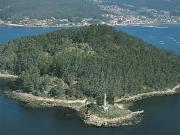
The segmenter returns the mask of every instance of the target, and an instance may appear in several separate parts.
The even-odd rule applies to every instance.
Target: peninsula
[[[8,75],[7,73],[1,72],[0,77],[2,79],[12,78],[13,83],[9,83],[8,88],[7,95],[12,98],[23,102],[27,105],[34,107],[67,107],[72,109],[78,111],[84,122],[90,125],[101,126],[106,126],[131,125],[140,121],[143,114],[143,110],[135,112],[132,112],[126,104],[149,97],[154,96],[172,95],[173,94],[179,93],[180,81],[180,57],[173,53],[162,50],[152,46],[137,38],[130,36],[126,33],[115,30],[111,27],[106,25],[92,25],[86,27],[63,29],[62,30],[42,35],[22,38],[5,43],[0,46],[0,71],[6,71],[15,75]]]

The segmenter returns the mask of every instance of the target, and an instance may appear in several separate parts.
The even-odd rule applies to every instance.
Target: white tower
[[[104,94],[104,100],[103,109],[104,111],[108,111],[108,110],[107,101],[106,103],[107,96],[105,92]]]

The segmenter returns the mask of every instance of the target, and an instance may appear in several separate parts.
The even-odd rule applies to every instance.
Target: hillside
[[[95,3],[90,0],[29,0],[31,1],[25,0],[0,0],[0,19],[7,20],[12,20],[15,22],[21,20],[23,20],[28,17],[31,19],[50,19],[53,17],[57,19],[78,18],[93,18],[99,16],[99,15],[101,12],[100,11],[95,4]]]
[[[13,89],[23,90],[25,92],[30,92],[36,95],[77,98],[88,97],[99,99],[101,99],[104,93],[107,92],[108,101],[112,102],[114,98],[128,95],[132,95],[147,92],[158,90],[163,90],[174,86],[179,83],[180,79],[179,77],[180,73],[180,57],[179,57],[172,53],[164,51],[149,45],[140,40],[125,33],[114,30],[113,28],[105,25],[94,25],[94,26],[66,29],[38,36],[28,37],[15,40],[0,46],[0,69],[12,72],[20,77],[17,81]]]
[[[159,1],[155,0],[106,0],[106,1],[115,3],[128,6],[129,4],[129,7],[140,8],[148,8],[152,9],[161,10],[170,11],[171,13],[176,12],[180,12],[180,1],[178,0],[157,0]]]
[[[86,26],[92,24],[108,24],[112,25],[123,24],[149,24],[176,23],[180,23],[180,4],[178,0],[117,0],[29,0],[31,1],[25,0],[0,0],[0,25],[5,25],[28,26],[54,26],[58,27],[77,26]]]

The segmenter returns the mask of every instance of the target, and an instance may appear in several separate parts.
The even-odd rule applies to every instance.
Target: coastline
[[[35,96],[31,94],[19,92],[13,91],[6,91],[5,94],[10,98],[24,103],[32,107],[38,107],[36,108],[41,107],[39,108],[44,107],[65,107],[70,108],[74,110],[79,111],[81,107],[85,106],[85,103],[87,99],[79,100],[64,100],[52,98],[43,97]]]
[[[87,105],[89,104],[87,98],[83,99],[70,100],[66,99],[55,98],[47,97],[43,97],[35,96],[30,93],[30,94],[17,91],[5,91],[5,95],[10,98],[18,101],[22,102],[31,107],[40,108],[63,107],[68,108],[74,110],[78,112],[81,119],[84,123],[91,126],[102,127],[114,127],[126,125],[134,125],[140,122],[143,116],[144,111],[138,111],[132,112],[129,108],[125,108],[124,105],[128,103],[134,102],[148,98],[156,96],[160,96],[171,95],[180,93],[177,89],[180,89],[180,84],[179,84],[171,89],[170,88],[166,90],[162,91],[156,91],[145,93],[139,94],[132,96],[119,98],[114,100],[114,105],[109,106],[119,108],[113,110],[117,111],[116,115],[112,117],[108,117],[105,115],[98,116],[98,112],[94,112],[90,114],[85,112],[87,111]],[[1,71],[0,74],[0,78],[13,80],[18,78],[18,76],[9,74],[9,73],[5,71]],[[100,113],[104,114],[102,113],[108,113],[109,111],[107,112]],[[86,110],[86,111],[82,111],[83,109]],[[124,112],[129,112],[127,113],[122,113]]]
[[[84,122],[89,125],[94,125],[98,127],[113,127],[127,125],[131,125],[138,124],[141,120],[143,116],[144,110],[140,111],[132,112],[122,117],[111,118],[107,118],[99,117],[96,115],[90,115]],[[131,103],[142,100],[148,98],[159,96],[166,96],[170,95],[179,94],[180,92],[176,90],[180,88],[180,84],[171,89],[169,89],[165,91],[155,91],[141,94],[133,95],[135,96],[124,97],[115,100],[114,105],[119,107],[120,109],[124,109],[124,104]]]
[[[97,116],[99,115],[95,113],[89,114],[85,113],[85,111],[81,111],[83,107],[84,108],[85,108],[87,104],[86,103],[87,99],[86,98],[82,100],[79,99],[75,100],[65,100],[52,98],[46,97],[41,97],[35,96],[31,94],[13,91],[9,91],[5,93],[9,98],[17,100],[26,104],[32,107],[38,107],[36,108],[46,107],[50,107],[48,108],[55,107],[64,107],[75,110],[76,111],[80,114],[82,121],[86,124],[91,126],[102,127],[114,127],[126,125],[132,125],[136,124],[140,122],[143,116],[144,110],[132,112],[127,107],[125,110],[124,106],[125,104],[138,101],[147,98],[158,96],[172,95],[180,93],[180,92],[175,90],[180,88],[180,84],[173,88],[165,91],[157,91],[146,93],[134,95],[135,96],[124,97],[115,100],[113,107],[118,107],[119,111],[124,111],[128,110],[130,112],[122,116],[118,116],[110,118],[103,116]]]
[[[84,121],[86,124],[98,127],[110,127],[125,126],[129,126],[137,124],[141,121],[144,111],[143,110],[141,111],[132,112],[122,117],[110,118],[106,118],[100,117],[96,115],[90,115],[89,118],[85,119]]]
[[[125,97],[120,98],[115,100],[115,103],[122,103],[126,102],[124,103],[130,102],[134,102],[148,98],[158,96],[164,96],[178,94],[180,93],[180,91],[176,91],[176,89],[180,88],[180,84],[174,87],[174,88],[163,91],[155,91],[146,93],[138,94],[133,96]]]
[[[8,98],[22,102],[31,107],[38,108],[44,108],[59,107],[63,107],[68,108],[74,110],[78,112],[81,119],[84,123],[90,126],[101,127],[114,127],[126,125],[131,125],[139,123],[143,115],[143,113],[144,111],[131,112],[125,115],[121,116],[113,117],[115,118],[99,117],[99,116],[95,114],[91,114],[91,115],[84,113],[86,112],[81,110],[85,108],[86,108],[86,103],[87,99],[79,100],[64,100],[51,98],[45,97],[41,97],[35,96],[31,94],[24,93],[13,91],[6,91],[5,94]],[[128,109],[120,108],[118,109],[121,111],[127,110]]]
[[[24,28],[22,27],[27,28],[39,28],[37,27],[42,28],[49,28],[47,27],[52,28],[65,28],[82,27],[91,25],[93,24],[83,25],[63,25],[59,26],[55,25],[30,25],[14,24],[9,24],[3,23],[1,24],[0,25],[0,26],[9,27],[17,27]],[[126,23],[120,24],[113,24],[105,23],[105,25],[112,26],[112,27],[117,26],[141,26],[146,27],[157,28],[162,28],[157,26],[161,25],[180,25],[180,23],[146,23],[148,24],[144,23],[130,23],[124,24]]]
[[[81,109],[86,107],[86,103],[87,99],[86,98],[82,100],[78,99],[76,100],[54,99],[56,98],[43,97],[35,96],[31,94],[14,91],[6,91],[5,94],[10,98],[24,103],[32,107],[35,107],[39,108],[44,107],[50,107],[48,108],[55,107],[65,107],[77,111],[80,115],[84,123],[88,125],[99,127],[113,127],[127,125],[131,125],[136,124],[140,122],[144,112],[143,110],[134,112],[131,111],[125,115],[117,117],[110,118],[98,116],[96,113],[89,114],[91,115],[85,113],[85,112],[81,111]],[[119,107],[119,111],[129,110],[124,108],[124,104],[131,103],[129,102],[134,102],[148,98],[156,96],[160,96],[171,95],[180,93],[180,92],[175,89],[180,89],[180,84],[174,87],[174,88],[163,91],[155,91],[147,93],[138,94],[133,96],[125,97],[119,98],[121,99],[116,99],[113,106]],[[14,77],[13,75],[9,75],[8,77]]]

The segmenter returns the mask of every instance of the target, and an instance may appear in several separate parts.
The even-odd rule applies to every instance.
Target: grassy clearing
[[[121,117],[126,116],[126,115],[131,113],[131,111],[127,109],[120,109],[117,107],[113,106],[109,106],[109,110],[106,112],[104,112],[102,108],[99,106],[95,105],[94,107],[93,105],[91,112],[96,115],[100,117],[111,118]]]

